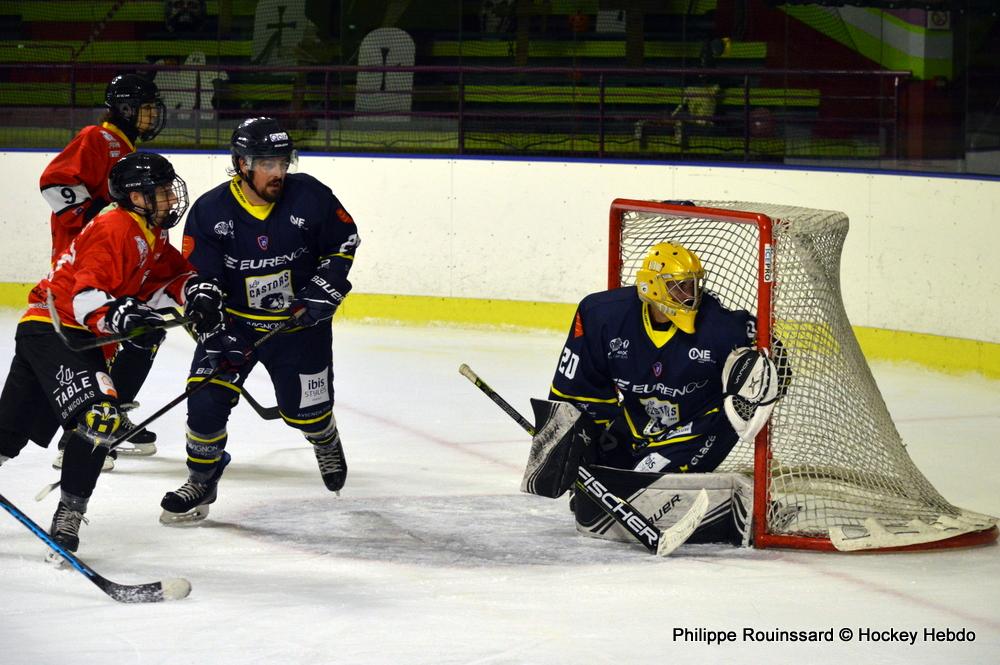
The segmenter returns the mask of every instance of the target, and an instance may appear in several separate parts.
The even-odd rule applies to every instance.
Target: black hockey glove
[[[196,276],[190,279],[185,287],[185,317],[189,319],[195,335],[200,339],[218,331],[222,328],[224,321],[224,294],[221,287],[215,280]]]
[[[109,303],[104,319],[104,327],[112,333],[119,334],[144,333],[128,339],[126,342],[143,349],[150,349],[162,342],[166,332],[162,329],[165,321],[159,314],[141,301],[131,297],[122,297]]]
[[[295,310],[301,308],[304,312],[299,319],[300,325],[307,327],[331,318],[352,287],[349,281],[345,278],[333,279],[329,271],[320,271],[311,278],[309,282],[296,293],[296,297],[290,305],[290,309]]]
[[[204,350],[208,360],[213,369],[223,368],[223,372],[238,369],[248,362],[250,353],[249,348],[236,336],[226,331],[223,327],[216,332],[198,340]]]

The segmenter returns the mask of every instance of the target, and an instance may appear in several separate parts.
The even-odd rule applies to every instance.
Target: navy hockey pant
[[[206,477],[213,473],[222,457],[228,439],[227,424],[232,409],[238,402],[243,383],[259,361],[270,375],[281,416],[287,424],[308,434],[324,431],[331,423],[334,397],[332,359],[332,326],[327,320],[311,327],[279,335],[258,348],[250,361],[236,372],[224,375],[212,380],[212,384],[188,398],[187,439],[187,466],[194,476]],[[201,381],[213,371],[200,344],[196,349],[188,382]],[[249,345],[264,333],[239,322],[230,325],[230,331]]]

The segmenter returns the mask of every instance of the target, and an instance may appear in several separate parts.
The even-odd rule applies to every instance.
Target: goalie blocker
[[[567,402],[555,402],[537,399],[530,399],[536,424],[528,459],[521,486],[521,491],[550,498],[559,498],[576,482],[578,466],[593,463],[595,439],[599,439],[603,428],[596,425],[575,406]]]

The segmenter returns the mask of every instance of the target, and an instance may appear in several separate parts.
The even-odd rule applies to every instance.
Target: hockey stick
[[[578,469],[578,478],[575,483],[576,490],[591,499],[601,510],[615,521],[652,553],[666,557],[687,540],[701,522],[708,508],[708,498],[704,488],[700,491],[688,512],[666,530],[661,530],[625,500],[615,495],[593,476],[587,468],[581,465]],[[480,378],[473,370],[463,363],[458,370],[525,430],[531,436],[535,436],[535,428],[513,407]]]
[[[144,428],[193,394],[210,384],[214,379],[230,370],[228,364],[220,364],[200,381],[188,387],[180,394],[132,429],[118,435],[105,445],[109,451],[115,449],[125,440]],[[256,340],[244,354],[246,358],[266,342],[295,323],[305,313],[305,308],[303,307],[292,312],[290,318],[282,321],[274,328]],[[43,487],[35,497],[37,501],[43,500],[47,495],[61,484],[61,480]]]
[[[189,322],[186,318],[176,316],[164,322],[162,326],[142,326],[125,333],[96,337],[95,339],[82,342],[71,341],[65,333],[54,302],[54,297],[50,289],[45,298],[55,332],[68,348],[73,351],[81,351],[93,349],[131,339],[159,330],[163,330],[184,325]]]
[[[254,399],[245,387],[241,387],[241,394],[251,408],[264,420],[276,420],[281,419],[280,409],[277,405],[272,407],[264,407]]]
[[[112,599],[125,603],[144,603],[183,599],[188,596],[191,590],[191,583],[183,578],[170,578],[150,583],[131,585],[121,584],[111,581],[97,573],[91,567],[64,548],[43,529],[26,515],[5,497],[0,494],[0,505],[75,569],[86,577]]]
[[[500,396],[473,371],[468,365],[463,363],[459,368],[459,372],[470,381],[507,414],[530,435],[534,437],[535,431],[533,425],[528,421],[513,407]]]
[[[281,418],[280,410],[278,406],[270,407],[265,407],[255,400],[245,387],[241,385],[240,393],[255,412],[264,420],[276,420]],[[185,329],[191,337],[197,341],[193,329],[185,324]],[[180,316],[176,312],[176,310],[172,310],[175,316]],[[189,323],[186,319],[184,322]]]
[[[93,340],[82,343],[75,343],[68,338],[63,329],[59,315],[55,306],[53,293],[49,290],[47,296],[47,304],[55,332],[69,349],[75,351],[83,351],[127,340],[156,330],[167,329],[188,324],[189,320],[181,316],[173,308],[160,312],[170,314],[174,317],[165,321],[164,325],[155,327],[141,327],[127,333],[99,337]],[[251,396],[245,389],[241,387],[241,393],[253,410],[264,420],[276,420],[281,418],[279,407],[264,407]],[[129,432],[134,435],[139,432],[141,428],[137,427]]]

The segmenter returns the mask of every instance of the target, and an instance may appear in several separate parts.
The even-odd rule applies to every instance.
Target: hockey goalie
[[[627,530],[618,499],[664,533],[683,520],[693,521],[684,536],[687,543],[718,542],[747,546],[751,543],[752,481],[737,473],[712,473],[739,441],[751,441],[767,421],[789,378],[789,370],[756,348],[755,320],[749,312],[727,310],[704,286],[705,273],[697,255],[680,245],[662,242],[649,249],[634,285],[590,294],[578,306],[551,385],[549,401],[533,400],[536,430],[521,490],[553,498],[573,489],[572,505],[578,530],[593,537],[630,541],[638,534]]]

